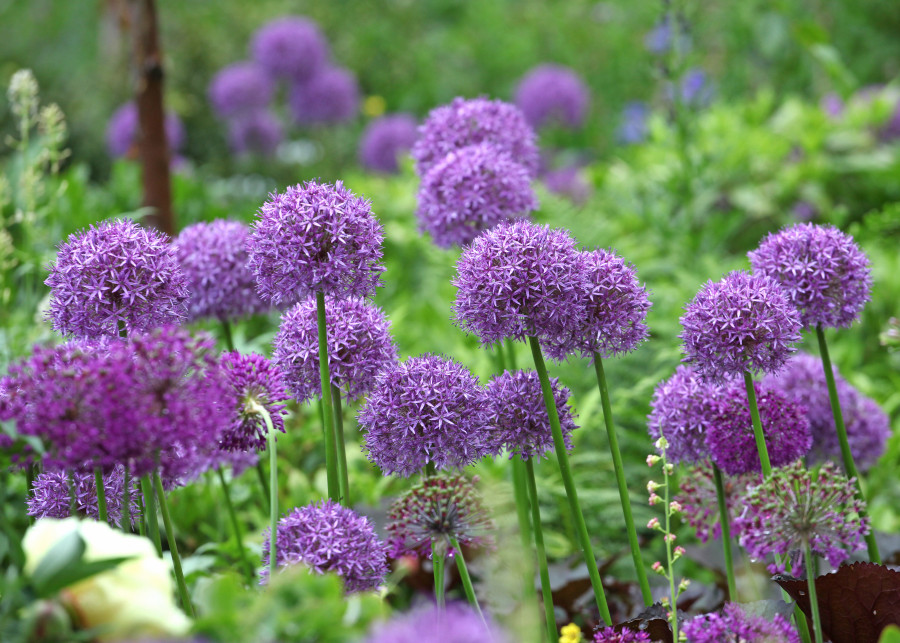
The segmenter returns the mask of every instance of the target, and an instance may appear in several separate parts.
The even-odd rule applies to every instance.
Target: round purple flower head
[[[345,589],[348,593],[373,590],[383,583],[388,570],[385,545],[380,541],[371,522],[365,517],[330,500],[326,500],[319,503],[296,508],[278,522],[276,542],[276,567],[303,563],[317,573],[334,572],[343,578]],[[270,530],[266,529],[263,541],[263,566],[261,572],[261,583],[268,582]]]
[[[574,241],[564,229],[552,229],[525,221],[501,224],[479,236],[463,250],[453,283],[458,289],[454,310],[457,322],[463,329],[476,335],[485,346],[508,338],[521,341],[530,336],[552,340],[565,334],[586,315],[584,296],[587,280]]]
[[[841,462],[841,453],[821,360],[805,353],[798,353],[777,374],[767,375],[763,382],[770,387],[778,389],[796,403],[806,408],[812,436],[812,449],[809,455],[809,462],[820,462],[828,459]],[[833,366],[837,391],[845,424],[849,444],[855,463],[860,469],[865,470],[872,466],[884,452],[891,431],[888,415],[872,400],[864,396],[840,375]]]
[[[424,478],[393,503],[389,512],[387,530],[391,557],[395,558],[408,555],[433,557],[432,546],[438,547],[439,555],[453,554],[451,539],[456,539],[461,547],[484,547],[493,543],[489,533],[494,527],[474,484],[478,480],[470,481],[460,474],[442,474]]]
[[[586,115],[590,98],[590,92],[583,80],[571,69],[562,65],[544,64],[532,69],[520,82],[516,90],[515,103],[522,111],[529,124],[536,129],[548,124],[557,123],[572,129],[576,129],[582,126]]]
[[[385,475],[396,474],[407,478],[420,470],[432,462],[436,469],[465,467],[496,450],[488,430],[489,414],[487,395],[474,375],[459,363],[431,354],[410,358],[386,369],[377,376],[374,390],[369,395],[359,414],[359,425],[365,432],[365,444],[369,460],[378,466]]]
[[[546,188],[555,194],[566,197],[576,204],[580,205],[585,203],[591,195],[592,187],[578,165],[570,165],[560,168],[546,171],[541,178]]]
[[[71,516],[71,501],[68,475],[63,470],[40,473],[34,480],[34,485],[26,502],[28,509],[28,515],[38,518],[65,518]],[[95,520],[99,520],[99,511],[94,472],[75,471],[72,475],[75,483],[74,493],[78,514],[87,516]],[[111,525],[121,524],[121,509],[124,492],[124,477],[122,468],[117,468],[103,477],[107,508],[107,520]],[[140,493],[136,481],[132,480],[130,514],[133,525],[142,513],[136,496]]]
[[[363,643],[510,643],[510,639],[488,617],[486,623],[483,617],[466,604],[458,603],[451,603],[442,608],[431,606],[418,609],[406,614],[401,614],[386,623],[376,625]]]
[[[740,534],[739,542],[752,558],[762,559],[771,554],[787,555],[802,552],[805,543],[809,543],[812,552],[825,557],[832,566],[836,567],[849,557],[850,552],[865,548],[864,537],[870,530],[868,518],[861,518],[860,512],[865,510],[865,502],[856,498],[854,479],[848,480],[837,466],[826,462],[814,476],[800,461],[791,465],[773,470],[772,475],[760,484],[749,488],[741,502],[744,508],[735,522]],[[784,570],[771,564],[769,568],[774,573]],[[795,568],[803,569],[802,561],[795,560]]]
[[[335,67],[328,67],[319,71],[307,80],[292,87],[289,98],[291,113],[298,124],[337,123],[349,121],[356,117],[359,110],[359,88],[355,75],[347,69]]]
[[[679,490],[674,499],[682,506],[684,517],[695,531],[697,538],[705,544],[711,537],[718,540],[721,536],[721,528],[717,503],[717,495],[712,467],[709,462],[690,467],[686,475],[682,476],[679,481]],[[723,482],[726,504],[731,524],[731,538],[739,538],[739,533],[735,528],[733,523],[738,513],[742,510],[741,499],[748,487],[761,481],[761,473],[749,473],[736,476],[723,476]]]
[[[368,200],[356,196],[339,181],[333,185],[310,181],[287,188],[282,194],[273,193],[261,207],[247,243],[250,267],[256,276],[258,292],[263,299],[281,305],[302,301],[320,291],[338,298],[371,296],[380,283],[383,229],[373,214]]]
[[[422,177],[451,151],[483,142],[488,143],[509,154],[512,159],[524,166],[531,176],[535,176],[539,167],[539,155],[534,131],[518,108],[502,101],[479,98],[468,100],[458,97],[450,104],[439,107],[431,111],[425,122],[419,129],[419,139],[412,148],[412,155],[416,163],[416,172]]]
[[[625,627],[618,631],[613,627],[603,627],[594,632],[593,643],[650,643],[651,640],[646,632],[642,631],[638,632]]]
[[[129,102],[119,108],[110,119],[106,133],[107,148],[110,155],[115,158],[133,155],[132,148],[138,141],[139,119],[136,103]],[[165,116],[164,128],[170,152],[180,150],[184,144],[185,134],[184,126],[179,118],[174,112],[168,111]]]
[[[128,332],[141,331],[169,323],[181,323],[185,318],[188,293],[186,279],[166,236],[158,231],[140,227],[131,220],[120,219],[101,223],[82,232],[70,235],[66,243],[60,244],[56,260],[50,266],[45,284],[51,288],[51,298],[47,318],[52,322],[54,329],[65,335],[93,338],[104,335],[118,336],[122,327]]]
[[[328,296],[325,300],[329,371],[332,384],[341,389],[346,399],[351,402],[361,398],[371,390],[379,373],[398,361],[397,349],[390,334],[390,323],[381,309],[359,298],[337,300]],[[285,374],[286,384],[300,403],[321,397],[318,343],[317,308],[315,298],[310,298],[285,312],[278,332],[273,342],[275,363]]]
[[[223,354],[220,361],[221,367],[232,390],[232,416],[231,421],[222,432],[219,445],[221,449],[228,451],[248,451],[253,449],[264,450],[267,445],[267,429],[264,419],[256,407],[261,406],[269,413],[274,429],[284,433],[285,400],[289,398],[281,370],[266,358],[257,354],[242,354],[235,351]]]
[[[648,418],[648,431],[654,444],[662,434],[668,443],[666,454],[670,462],[687,464],[701,462],[709,457],[706,441],[706,434],[710,424],[717,415],[720,386],[702,380],[692,368],[680,365],[671,377],[657,385],[651,401],[651,412]]]
[[[800,643],[800,637],[791,623],[778,613],[771,619],[761,616],[754,616],[745,612],[738,603],[726,603],[720,613],[697,615],[683,624],[683,631],[690,643]]]
[[[761,465],[754,437],[745,384],[737,380],[722,389],[722,396],[717,409],[709,423],[705,434],[708,453],[716,465],[726,474],[735,475],[761,471]],[[761,423],[770,460],[773,467],[780,467],[806,455],[812,444],[812,437],[804,408],[793,402],[780,391],[754,383]]]
[[[253,59],[274,76],[287,78],[299,82],[309,79],[326,63],[329,56],[328,43],[316,24],[311,20],[300,17],[290,16],[271,21],[256,31],[252,39],[251,48]]]
[[[363,133],[359,147],[359,159],[361,164],[369,170],[386,173],[397,173],[399,169],[399,158],[403,155],[408,153],[417,139],[417,120],[409,114],[392,114],[370,121]]]
[[[284,133],[282,125],[278,118],[268,110],[258,110],[245,115],[241,116],[230,122],[228,126],[229,134],[229,142],[232,150],[238,154],[257,154],[264,157],[273,157],[284,138]]]
[[[504,222],[526,217],[538,207],[528,171],[508,155],[487,142],[452,151],[430,169],[422,181],[419,191],[417,214],[420,230],[431,234],[436,245],[445,248],[469,243],[482,232]]]
[[[274,83],[265,69],[255,62],[243,61],[224,67],[214,76],[209,87],[209,98],[215,112],[222,118],[233,118],[266,108],[271,100],[274,89]]]
[[[787,360],[794,349],[790,346],[799,341],[801,327],[799,314],[777,282],[767,277],[736,271],[728,274],[718,282],[709,281],[686,307],[686,312],[681,318],[684,361],[692,364],[701,377],[720,382],[731,376],[740,376],[744,371],[757,372],[772,372],[778,370]]]
[[[535,371],[519,371],[511,372],[506,371],[489,381],[486,387],[490,406],[492,432],[499,445],[496,449],[506,448],[512,457],[517,454],[524,459],[540,458],[554,449],[552,434],[544,403],[539,379]],[[563,436],[568,452],[572,449],[571,432],[577,428],[572,411],[568,404],[570,393],[569,389],[559,385],[558,378],[551,378],[551,386],[558,411]]]
[[[782,285],[791,303],[799,309],[803,326],[809,328],[819,325],[826,327],[848,327],[859,318],[859,313],[870,298],[872,280],[868,257],[862,252],[851,236],[832,226],[804,223],[791,226],[766,237],[757,249],[748,253],[754,273],[770,277]]]
[[[185,227],[171,245],[186,279],[190,297],[188,301],[188,320],[214,318],[221,321],[228,321],[254,314],[266,312],[270,307],[257,296],[255,279],[247,264],[248,256],[245,247],[250,231],[243,223],[220,219],[209,223],[201,222]]]

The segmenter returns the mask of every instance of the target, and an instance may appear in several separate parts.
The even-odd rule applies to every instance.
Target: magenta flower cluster
[[[264,157],[273,157],[284,138],[284,129],[280,120],[270,110],[258,110],[228,121],[228,135],[231,148],[238,154],[247,154],[254,153]]]
[[[573,69],[564,66],[552,64],[542,64],[529,71],[518,84],[515,95],[515,104],[523,113],[531,126],[538,129],[546,125],[558,124],[571,129],[576,129],[582,126],[586,117],[591,94],[585,83]]]
[[[603,627],[594,632],[593,639],[594,643],[650,643],[651,639],[647,633],[642,631],[638,632],[625,627],[618,631],[613,627]]]
[[[37,475],[26,502],[28,515],[38,518],[65,518],[71,515],[71,499],[74,495],[77,514],[86,516],[99,521],[98,496],[93,472],[76,471],[70,476],[74,482],[74,491],[70,492],[69,476],[63,471],[49,471]],[[122,469],[118,467],[103,477],[104,490],[106,495],[107,519],[110,524],[121,524],[121,511],[124,492],[124,474]],[[132,479],[131,490],[130,516],[133,524],[140,519],[141,509],[138,500],[139,489]]]
[[[254,353],[244,354],[235,351],[223,354],[220,361],[221,368],[231,389],[231,420],[223,430],[219,440],[219,447],[226,451],[239,451],[262,450],[266,448],[268,430],[262,415],[252,407],[259,405],[269,413],[274,429],[284,433],[285,402],[289,397],[281,369],[265,357]]]
[[[800,643],[799,635],[789,620],[777,613],[771,618],[748,614],[738,603],[726,603],[721,612],[698,615],[685,622],[682,629],[690,643]]]
[[[697,538],[705,544],[711,537],[718,540],[721,536],[721,528],[717,503],[718,499],[711,465],[708,461],[691,467],[680,479],[678,492],[675,499],[683,509],[683,517],[694,530]],[[741,498],[748,487],[761,481],[761,473],[747,473],[736,476],[723,476],[723,484],[727,510],[731,523],[731,538],[738,538],[739,534],[733,523],[736,516],[742,509]]]
[[[490,617],[486,620],[469,606],[461,603],[451,603],[442,608],[435,606],[421,607],[408,613],[397,616],[385,623],[377,625],[363,643],[471,643],[485,641],[493,643],[510,643],[511,639],[493,623]]]
[[[267,108],[273,96],[275,85],[268,71],[256,62],[242,61],[225,67],[214,76],[208,90],[210,101],[217,115],[225,119],[239,118]]]
[[[378,172],[390,174],[399,172],[399,160],[410,151],[417,138],[417,121],[412,115],[400,113],[388,115],[372,120],[366,127],[362,135],[359,147],[359,159],[364,168]]]
[[[355,75],[348,70],[337,67],[326,67],[304,82],[295,84],[290,91],[288,102],[293,118],[298,124],[305,125],[335,123],[350,121],[355,117],[359,109],[359,89]]]
[[[330,55],[328,42],[316,23],[303,17],[289,16],[272,21],[263,26],[254,34],[251,46],[251,52],[254,60],[273,76],[299,82],[303,82],[314,76],[327,62]]]

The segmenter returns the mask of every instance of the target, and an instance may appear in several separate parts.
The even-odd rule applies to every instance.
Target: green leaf
[[[86,547],[85,542],[78,531],[72,531],[59,540],[46,554],[40,562],[32,575],[32,581],[36,587],[42,587],[68,567],[76,564],[81,561]]]
[[[42,598],[46,598],[54,595],[62,589],[68,587],[86,579],[114,568],[133,557],[123,556],[88,562],[80,561],[71,566],[61,570],[55,575],[36,588],[38,596]]]
[[[880,638],[879,639],[879,643],[900,643],[900,629],[895,625],[890,625],[883,630]]]

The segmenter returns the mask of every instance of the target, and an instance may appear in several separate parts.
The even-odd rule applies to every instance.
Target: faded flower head
[[[347,69],[336,67],[325,67],[303,82],[294,84],[289,95],[289,104],[292,116],[298,124],[336,123],[350,121],[357,116],[359,109],[359,88],[355,75]]]
[[[800,223],[786,228],[765,238],[757,249],[748,253],[754,273],[771,277],[782,285],[791,303],[799,309],[803,326],[809,328],[819,325],[826,327],[848,327],[859,318],[859,313],[870,298],[872,281],[868,258],[849,234],[844,233],[834,226]]]
[[[865,503],[856,497],[856,490],[853,479],[848,480],[836,465],[826,462],[815,474],[807,470],[800,461],[774,470],[772,475],[759,485],[751,486],[741,500],[743,511],[734,521],[740,533],[739,542],[752,558],[762,559],[771,554],[786,555],[801,552],[807,542],[812,552],[825,557],[832,566],[837,567],[854,551],[864,548],[864,537],[870,530],[869,519],[860,517],[860,512],[865,510]]]
[[[778,370],[787,360],[794,349],[792,345],[800,340],[800,316],[779,284],[768,277],[736,271],[728,274],[718,282],[709,281],[685,308],[686,312],[681,318],[684,361],[693,365],[701,377],[720,382],[731,376],[740,376],[744,372],[772,372]]]
[[[432,463],[436,469],[466,467],[486,455],[495,453],[495,446],[488,430],[489,414],[487,395],[475,376],[461,364],[431,353],[407,359],[384,370],[377,376],[375,385],[359,414],[359,424],[365,435],[365,445],[369,460],[378,466],[385,475],[396,474],[407,478]]]
[[[526,221],[501,224],[480,235],[464,249],[457,265],[457,274],[453,281],[458,290],[454,310],[457,322],[463,329],[476,335],[485,346],[508,338],[521,341],[532,335],[543,340],[559,338],[586,315],[584,296],[587,276],[582,268],[575,242],[564,229],[553,229]]]
[[[434,545],[440,555],[453,554],[451,539],[456,539],[461,547],[483,547],[493,543],[489,533],[493,528],[493,524],[481,501],[480,496],[474,484],[477,480],[470,481],[461,474],[441,474],[424,478],[393,503],[388,515],[388,541],[391,557],[395,558],[407,555],[432,557]]]
[[[743,610],[739,603],[726,603],[721,612],[697,615],[684,623],[682,630],[690,643],[800,643],[800,637],[791,623],[780,614],[776,614],[772,618],[751,615]]]
[[[460,603],[451,603],[442,608],[431,606],[420,608],[408,613],[395,616],[388,622],[377,624],[363,643],[510,643],[510,639],[488,617],[486,623],[483,617],[466,604]]]
[[[106,134],[107,148],[110,156],[117,158],[131,155],[133,147],[138,141],[139,127],[139,115],[135,102],[129,102],[119,108],[111,117],[107,127]],[[178,116],[173,111],[168,111],[165,116],[164,127],[169,150],[173,153],[181,149],[184,145],[185,135],[184,125]]]
[[[461,246],[469,243],[482,232],[504,222],[526,217],[539,206],[531,186],[529,172],[507,154],[487,142],[451,151],[440,161],[433,165],[422,180],[418,195],[418,207],[416,212],[421,230],[430,234],[438,246],[448,248],[455,244]]]
[[[66,242],[60,245],[56,259],[50,266],[45,284],[51,288],[51,299],[47,317],[59,333],[81,337],[118,336],[122,327],[129,333],[148,330],[168,323],[179,323],[185,319],[188,292],[186,280],[166,236],[158,231],[140,227],[131,220],[121,219],[103,222],[80,233],[71,234]]]
[[[266,108],[271,101],[275,86],[268,72],[260,65],[254,62],[244,61],[223,67],[214,77],[209,86],[209,98],[215,112],[222,118],[232,118],[248,114]]]
[[[258,110],[236,118],[228,123],[229,141],[232,150],[238,154],[255,154],[265,157],[273,157],[284,138],[283,126],[278,117],[268,110]]]
[[[172,244],[178,263],[186,277],[189,294],[188,307],[188,321],[211,317],[221,321],[228,321],[267,311],[270,307],[257,296],[255,278],[248,265],[248,257],[245,247],[250,231],[248,227],[241,222],[219,219],[209,223],[201,222],[185,227]]]
[[[69,479],[65,471],[50,471],[38,474],[26,502],[28,515],[38,518],[65,518],[71,516],[71,503]],[[98,498],[94,472],[76,471],[71,474],[75,484],[74,495],[78,514],[99,520]],[[121,512],[124,489],[124,473],[122,468],[118,467],[110,473],[103,476],[103,481],[107,507],[107,520],[112,525],[121,525]],[[133,478],[131,484],[130,516],[133,525],[140,518],[141,510],[138,501],[139,488]]]
[[[369,170],[386,173],[397,173],[399,169],[399,160],[401,156],[407,154],[417,139],[417,130],[418,126],[415,117],[409,114],[393,114],[380,117],[370,122],[363,132],[359,148],[359,159],[361,164]]]
[[[679,479],[679,490],[674,500],[682,506],[682,515],[695,531],[697,538],[705,544],[711,537],[718,540],[721,536],[721,528],[717,503],[717,494],[713,477],[713,471],[709,461],[691,467],[686,474]],[[733,523],[735,518],[742,508],[741,499],[748,486],[761,482],[761,473],[748,473],[737,476],[723,476],[723,481],[726,503],[731,523],[731,537],[736,539],[739,535]]]
[[[248,451],[253,449],[262,450],[266,448],[268,430],[263,417],[255,407],[260,405],[268,412],[275,430],[284,432],[285,401],[289,397],[281,369],[260,354],[243,354],[236,351],[223,354],[220,361],[221,368],[232,390],[232,417],[220,436],[219,448],[228,451]]]
[[[348,402],[357,401],[371,390],[379,373],[398,361],[397,349],[390,334],[390,322],[380,308],[360,298],[336,299],[326,296],[325,305],[330,382],[341,389]],[[316,299],[310,298],[297,304],[283,314],[281,324],[273,342],[275,363],[285,374],[286,384],[298,401],[302,403],[321,396]]]
[[[438,107],[430,112],[425,122],[419,129],[419,139],[412,148],[412,155],[416,163],[416,172],[422,177],[449,152],[474,144],[489,143],[506,153],[518,163],[525,167],[531,176],[535,176],[539,167],[539,155],[534,131],[518,108],[502,101],[479,98],[468,100],[458,97],[453,100],[451,104]]]
[[[613,627],[603,627],[594,632],[593,643],[650,643],[651,640],[646,632],[642,631],[638,632],[625,627],[618,631]]]
[[[534,68],[520,81],[515,93],[515,103],[522,111],[529,124],[536,129],[549,124],[559,124],[574,130],[582,126],[586,117],[590,96],[589,90],[582,78],[572,69],[561,65],[543,64]]]
[[[317,573],[334,572],[343,578],[346,592],[350,593],[373,590],[382,584],[387,573],[386,548],[375,533],[374,527],[368,519],[330,500],[297,508],[282,517],[277,526],[276,549],[276,567],[303,563]],[[261,570],[261,583],[268,581],[270,536],[268,528],[263,537],[263,566]]]
[[[669,461],[675,463],[694,463],[703,461],[710,456],[706,444],[706,433],[717,412],[720,385],[703,381],[691,367],[680,365],[671,377],[656,386],[651,403],[651,412],[648,418],[648,430],[651,438],[654,442],[663,434],[668,442],[666,454]]]
[[[257,30],[253,37],[251,47],[252,57],[272,75],[299,82],[309,79],[325,65],[330,54],[327,41],[316,23],[303,17],[290,16],[271,21]]]
[[[554,449],[554,444],[548,417],[544,404],[540,382],[537,373],[533,371],[505,371],[488,382],[487,391],[490,406],[492,438],[498,442],[497,451],[506,447],[511,457],[518,455],[525,459],[540,458]],[[572,449],[571,432],[577,428],[572,411],[568,404],[570,393],[569,389],[560,385],[557,378],[551,378],[551,386],[558,411],[563,437],[568,451]]]
[[[286,188],[283,193],[273,193],[261,207],[247,242],[250,269],[256,274],[258,292],[263,299],[281,305],[302,301],[320,291],[338,298],[372,296],[380,283],[383,230],[371,210],[371,202],[355,195],[338,180],[334,185],[310,181]]]

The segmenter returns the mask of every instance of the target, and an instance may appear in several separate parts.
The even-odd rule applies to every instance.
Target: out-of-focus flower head
[[[576,204],[580,205],[585,203],[590,197],[593,187],[578,165],[568,165],[563,167],[546,171],[542,174],[541,179],[547,189],[555,194],[566,197]]]
[[[575,130],[582,126],[586,117],[590,98],[590,91],[581,77],[572,69],[561,65],[551,64],[542,64],[529,71],[518,84],[515,96],[515,104],[521,110],[532,127],[538,129],[545,125],[556,123]]]
[[[306,18],[294,16],[288,16],[271,21],[257,30],[252,39],[251,50],[254,60],[264,67],[270,74],[297,82],[302,82],[310,78],[326,64],[329,57],[329,47],[326,39],[315,22]]]
[[[716,418],[721,386],[701,380],[692,368],[680,364],[671,377],[656,386],[651,403],[651,412],[648,418],[648,431],[654,444],[662,434],[668,443],[666,454],[668,461],[675,463],[695,463],[703,461],[709,457],[706,441],[706,433],[710,424]]]
[[[644,44],[648,51],[654,54],[666,54],[677,44],[680,52],[685,52],[692,46],[688,25],[681,15],[674,19],[668,11],[644,37]]]
[[[800,643],[800,637],[791,622],[778,613],[772,618],[751,615],[744,611],[738,603],[726,603],[721,612],[697,615],[684,623],[682,630],[690,643]]]
[[[650,643],[651,640],[646,632],[638,632],[625,627],[618,631],[613,627],[603,627],[594,632],[593,643]]]
[[[417,131],[418,126],[415,118],[409,114],[389,114],[373,120],[367,125],[362,135],[359,147],[359,159],[361,164],[369,170],[391,174],[399,172],[399,159],[410,151],[418,136]]]
[[[223,118],[230,119],[248,114],[266,108],[270,103],[275,86],[270,74],[260,65],[254,62],[244,61],[225,66],[214,76],[208,90],[210,102],[217,115]]]
[[[347,69],[336,67],[326,67],[301,83],[294,84],[289,95],[289,104],[292,116],[298,124],[305,125],[321,123],[339,123],[353,120],[358,114],[360,101],[358,84],[355,75]]]
[[[714,92],[712,85],[707,74],[704,70],[698,68],[694,68],[686,71],[679,83],[678,99],[685,105],[691,107],[701,107],[706,105],[712,100]],[[671,91],[670,89],[670,100],[672,100]]]
[[[646,139],[648,132],[647,122],[650,115],[650,108],[645,102],[639,101],[632,101],[627,103],[623,110],[620,124],[617,133],[617,138],[620,143],[627,144],[634,144],[642,142]]]
[[[232,150],[238,154],[255,154],[265,157],[273,157],[284,138],[284,132],[282,124],[278,117],[268,110],[257,110],[236,118],[228,123],[229,141]]]
[[[110,155],[115,158],[134,155],[133,148],[138,141],[139,121],[137,106],[134,102],[129,102],[119,108],[111,117],[107,127],[106,134],[107,149]],[[173,111],[168,111],[165,116],[164,127],[169,150],[173,154],[182,149],[185,141],[185,128],[179,117]]]
[[[26,502],[28,515],[38,518],[68,518],[71,514],[71,498],[74,494],[77,513],[99,521],[98,498],[94,472],[75,471],[71,474],[75,484],[74,492],[70,493],[69,479],[65,471],[47,471],[36,476],[34,483]],[[124,470],[118,467],[110,473],[103,476],[103,482],[107,507],[107,520],[112,525],[121,525],[121,511],[124,492]],[[129,510],[132,524],[141,518],[141,510],[138,500],[139,488],[132,478],[130,495],[131,501]]]
[[[236,351],[223,354],[220,361],[222,369],[231,388],[233,401],[231,421],[223,431],[218,445],[225,451],[248,451],[254,449],[266,449],[268,430],[263,417],[256,407],[262,407],[268,412],[275,430],[284,432],[285,401],[289,397],[281,369],[264,356],[253,353],[244,355]]]
[[[451,603],[443,608],[432,606],[417,609],[409,613],[396,615],[392,620],[376,626],[363,643],[473,643],[477,642],[510,643],[510,639],[488,618],[486,622],[482,616],[467,605],[460,603]]]

